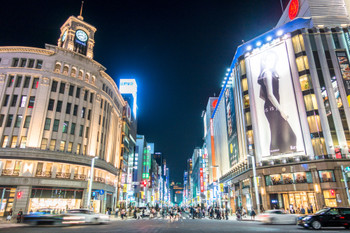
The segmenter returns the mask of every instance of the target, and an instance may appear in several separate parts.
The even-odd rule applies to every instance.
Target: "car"
[[[146,207],[139,207],[141,214],[142,215],[143,214],[145,216],[150,216],[150,210]]]
[[[52,209],[46,208],[44,209],[40,209],[35,212],[25,215],[23,215],[23,223],[26,223],[32,225],[60,225],[62,222],[62,215],[56,214],[54,214],[54,210]]]
[[[345,229],[350,229],[350,208],[340,207],[336,208],[325,208],[317,212],[313,215],[310,215],[299,218],[298,223],[298,225],[303,227],[306,228],[310,228],[310,227],[317,230],[321,229],[323,227],[345,227]]]
[[[86,223],[93,224],[100,224],[109,222],[109,216],[104,214],[97,214],[87,209],[72,209],[67,211],[63,216],[62,220],[62,224],[82,224]]]
[[[283,210],[279,210],[277,209],[275,210],[268,210],[263,213],[256,216],[256,219],[261,222],[263,223],[272,224],[296,224],[297,222],[298,216],[294,214],[290,214]]]

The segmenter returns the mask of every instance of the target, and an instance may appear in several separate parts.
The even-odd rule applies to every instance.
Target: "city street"
[[[307,230],[294,225],[264,225],[260,223],[252,221],[244,221],[238,222],[234,220],[224,221],[225,220],[195,219],[190,219],[187,217],[182,217],[179,221],[171,222],[169,220],[160,218],[139,220],[131,219],[113,221],[105,225],[84,225],[64,227],[50,227],[46,226],[32,227],[28,227],[1,229],[0,227],[0,232],[11,232],[22,233],[29,232],[29,228],[31,233],[40,232],[48,232],[52,233],[61,232],[73,233],[78,232],[90,233],[95,232],[126,232],[130,233],[137,232],[195,232],[245,232],[245,233],[252,232],[285,232],[283,233],[292,232],[315,232],[314,230]],[[348,232],[344,228],[326,228],[316,232]]]

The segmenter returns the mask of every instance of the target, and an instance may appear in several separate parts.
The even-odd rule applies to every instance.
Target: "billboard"
[[[133,98],[133,104],[129,104],[132,105],[134,116],[136,119],[137,105],[137,84],[135,79],[120,79],[119,90],[121,94],[132,94]]]
[[[256,124],[255,126],[258,131],[258,138],[260,146],[261,158],[285,154],[300,152],[305,153],[302,134],[300,125],[300,121],[296,104],[286,44],[284,42],[254,55],[249,58],[249,68],[251,72],[250,76],[253,90],[253,99],[250,101],[254,101],[256,113]]]
[[[204,192],[204,188],[203,175],[203,168],[200,168],[200,190],[202,194]]]
[[[237,130],[236,119],[235,108],[234,103],[233,90],[231,86],[229,86],[225,91],[225,101],[226,111],[227,129],[228,147],[229,157],[230,167],[232,167],[237,163],[239,159],[238,140]]]

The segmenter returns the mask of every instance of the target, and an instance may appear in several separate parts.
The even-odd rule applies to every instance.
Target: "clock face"
[[[62,42],[64,42],[66,38],[67,35],[67,31],[65,31],[62,37]]]
[[[81,30],[77,30],[76,32],[76,36],[79,41],[86,42],[88,38],[87,34],[83,31]]]

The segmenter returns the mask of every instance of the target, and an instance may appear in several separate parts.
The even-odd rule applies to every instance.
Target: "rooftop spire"
[[[80,14],[78,17],[78,19],[83,20],[82,14],[84,2],[84,0],[83,0],[81,5]]]

